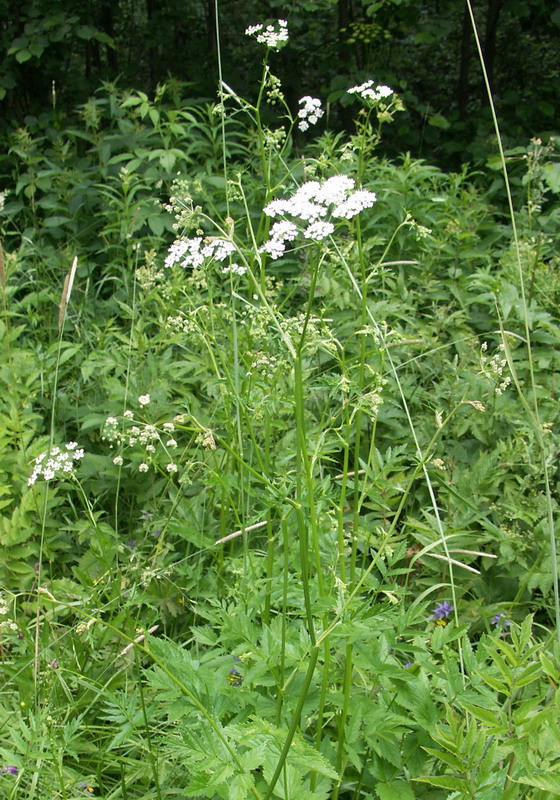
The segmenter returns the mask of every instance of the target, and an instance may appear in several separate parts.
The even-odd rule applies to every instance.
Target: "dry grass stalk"
[[[457,566],[467,570],[480,576],[480,571],[471,566],[459,561],[452,558],[448,558],[445,556],[437,554],[426,552],[422,557],[426,556],[435,558],[443,561],[449,564],[453,564]]]
[[[261,521],[245,528],[235,531],[223,537],[215,542],[215,544],[220,544],[242,535],[245,532],[249,532],[257,529],[267,525],[267,521]]]
[[[118,655],[121,657],[131,650],[136,643],[141,643],[145,638],[146,634],[142,634],[138,636],[121,651]],[[148,629],[147,633],[152,634],[158,629],[159,625],[156,624]]]
[[[77,267],[77,256],[75,256],[70,270],[65,278],[63,290],[60,303],[58,319],[58,325],[59,331],[62,327],[64,322],[66,311],[71,294],[75,275]]]

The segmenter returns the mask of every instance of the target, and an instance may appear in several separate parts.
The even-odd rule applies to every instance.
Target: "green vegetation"
[[[275,22],[269,47],[262,48],[259,29],[242,46],[266,55],[258,91],[243,95],[227,73],[216,104],[184,99],[185,86],[172,79],[150,94],[108,82],[64,125],[31,123],[10,132],[0,204],[0,350],[0,655],[0,796],[20,800],[90,796],[124,800],[176,797],[240,800],[552,800],[560,795],[559,719],[560,619],[555,533],[558,437],[560,171],[557,139],[525,141],[490,159],[483,170],[447,172],[409,154],[393,159],[380,155],[381,138],[406,115],[402,96],[385,85],[348,80],[341,101],[354,119],[350,134],[330,129],[312,97],[293,111],[275,74],[284,27]]]

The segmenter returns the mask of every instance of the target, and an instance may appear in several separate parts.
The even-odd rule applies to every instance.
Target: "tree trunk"
[[[460,60],[459,80],[457,90],[457,99],[460,119],[465,121],[467,114],[467,109],[470,92],[469,80],[470,66],[472,33],[470,16],[467,7],[465,7],[462,24],[462,30]]]
[[[489,83],[492,91],[493,90],[496,47],[496,41],[499,17],[502,8],[505,0],[488,0],[487,7],[486,25],[483,51]]]

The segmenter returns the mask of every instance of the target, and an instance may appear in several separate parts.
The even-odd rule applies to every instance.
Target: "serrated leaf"
[[[489,726],[493,729],[497,729],[501,731],[507,731],[508,727],[508,724],[506,719],[501,720],[498,715],[489,710],[464,701],[460,701],[462,707],[478,720]]]
[[[422,776],[417,778],[413,778],[414,781],[431,784],[431,785],[446,789],[454,790],[466,793],[469,791],[469,786],[467,782],[461,779],[450,776]]]
[[[380,782],[375,785],[375,791],[379,799],[380,800],[415,800],[415,795],[410,785],[405,783],[402,781],[395,781],[393,782]]]
[[[535,773],[535,774],[525,776],[513,779],[515,782],[535,787],[543,791],[551,792],[560,795],[560,774]]]

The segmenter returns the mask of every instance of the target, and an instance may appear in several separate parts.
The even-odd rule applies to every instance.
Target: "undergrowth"
[[[291,109],[272,70],[286,27],[277,23],[249,34],[265,42],[262,83],[252,102],[222,81],[217,104],[181,103],[179,86],[162,86],[154,99],[107,84],[81,111],[84,124],[71,130],[22,128],[9,145],[14,169],[2,198],[0,483],[2,722],[0,795],[7,798],[160,798],[172,796],[262,800],[459,798],[548,800],[559,795],[558,716],[559,651],[553,574],[556,466],[558,451],[558,166],[556,144],[534,141],[511,153],[515,233],[500,201],[500,178],[485,195],[469,171],[450,175],[405,155],[396,164],[375,156],[380,136],[403,107],[392,89],[369,82],[351,89],[357,125],[350,137],[328,131],[314,97]]]

